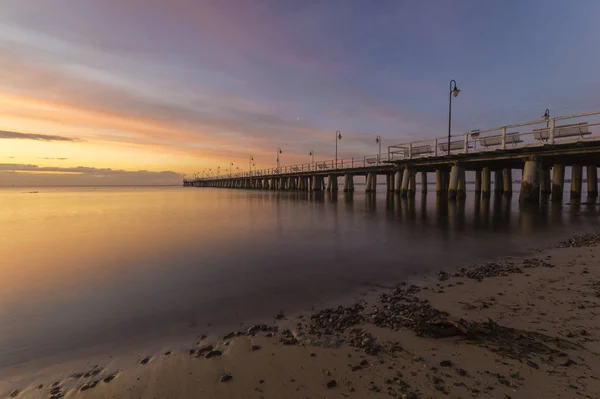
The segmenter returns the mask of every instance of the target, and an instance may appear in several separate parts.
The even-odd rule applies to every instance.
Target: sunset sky
[[[276,165],[276,147],[282,147],[282,164],[308,162],[311,148],[319,161],[334,158],[335,131],[341,129],[340,158],[377,153],[376,135],[382,135],[384,147],[412,139],[446,135],[449,79],[456,79],[462,92],[453,105],[453,131],[458,132],[538,119],[548,107],[554,116],[600,109],[600,2],[594,0],[536,1],[399,1],[103,0],[3,0],[0,4],[0,185],[107,184],[178,184],[184,175],[220,166],[225,170],[231,162],[246,172],[250,155],[254,156],[257,169]]]

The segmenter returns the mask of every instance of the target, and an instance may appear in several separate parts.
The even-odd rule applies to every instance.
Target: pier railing
[[[486,129],[478,129],[452,135],[449,146],[447,136],[443,136],[398,144],[389,146],[386,153],[334,160],[318,161],[274,168],[268,168],[252,171],[186,180],[193,181],[235,178],[262,177],[307,172],[321,172],[358,169],[388,165],[393,162],[405,160],[453,155],[487,152],[526,147],[533,147],[582,141],[600,141],[600,110],[592,112],[571,115],[538,120]]]
[[[449,146],[447,136],[399,144],[388,147],[388,161],[394,161],[421,158],[436,157],[448,155],[448,146],[451,154],[464,154],[503,150],[514,148],[531,147],[600,139],[600,111],[538,120],[529,122],[486,129],[476,130],[452,135]]]

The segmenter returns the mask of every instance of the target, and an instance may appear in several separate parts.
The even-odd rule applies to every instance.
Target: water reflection
[[[582,231],[596,225],[598,205],[592,202],[563,204],[545,201],[539,206],[521,206],[517,196],[478,197],[469,192],[466,200],[452,201],[433,192],[409,198],[387,192],[365,195],[363,191],[330,193],[178,188],[112,189],[56,189],[33,195],[17,190],[3,190],[0,211],[0,274],[6,283],[0,290],[0,367],[42,356],[146,335],[156,337],[180,332],[179,326],[236,323],[258,317],[269,317],[282,309],[306,308],[361,288],[365,282],[388,283],[411,275],[474,262],[474,258],[492,257],[547,244],[548,240]]]

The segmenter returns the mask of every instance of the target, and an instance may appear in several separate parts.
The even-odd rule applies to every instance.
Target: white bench
[[[463,140],[459,140],[455,141],[450,142],[450,150],[463,150],[465,147],[465,141]],[[448,143],[446,142],[444,143],[438,143],[438,149],[444,152],[448,152]],[[470,142],[468,144],[467,148],[473,148]]]
[[[484,148],[490,147],[502,145],[502,134],[498,135],[494,135],[481,138],[478,140]],[[520,134],[517,132],[506,133],[505,140],[505,144],[511,144],[515,145],[524,141],[520,139]]]
[[[560,138],[578,136],[582,138],[584,137],[582,136],[591,134],[587,122],[580,122],[582,123],[571,124],[567,125],[555,126],[554,133],[554,138]],[[549,128],[540,128],[536,129],[533,129],[534,134],[534,138],[539,141],[548,141],[550,134]]]

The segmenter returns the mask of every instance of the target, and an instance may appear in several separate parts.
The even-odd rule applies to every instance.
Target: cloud
[[[73,138],[57,135],[50,135],[30,133],[25,133],[10,131],[6,131],[0,130],[0,139],[19,139],[26,140],[49,141],[78,142],[82,140]]]
[[[60,157],[39,157],[36,159],[53,160],[67,160],[70,158]]]
[[[62,167],[50,166],[44,167],[33,164],[4,163],[0,165],[0,179],[3,185],[34,186],[77,185],[93,186],[110,185],[181,185],[182,175],[172,171],[153,171],[143,170],[131,171],[119,169],[80,166],[74,167]]]

